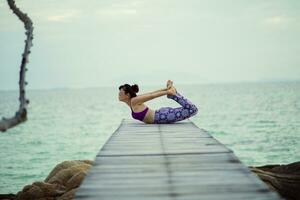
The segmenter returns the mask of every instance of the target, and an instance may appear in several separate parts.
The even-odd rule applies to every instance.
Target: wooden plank
[[[94,165],[88,172],[79,189],[76,193],[74,199],[98,199],[121,200],[134,199],[169,200],[173,199],[182,200],[215,200],[219,199],[268,200],[277,200],[281,199],[279,195],[268,188],[266,184],[262,181],[253,173],[235,156],[233,151],[221,143],[209,134],[206,130],[198,128],[193,122],[187,120],[172,124],[147,124],[139,123],[134,120],[127,120],[123,119],[120,125],[111,136],[96,156]]]

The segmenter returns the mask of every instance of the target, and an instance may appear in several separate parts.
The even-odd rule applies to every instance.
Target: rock
[[[16,195],[11,193],[9,194],[0,194],[0,199],[3,200],[15,200],[16,199]]]
[[[69,200],[74,198],[76,191],[80,188],[76,188],[72,189],[67,192],[61,196],[56,199],[57,200]]]
[[[71,161],[65,161],[55,166],[56,167],[52,170],[44,181],[38,181],[34,182],[30,185],[27,185],[23,187],[22,191],[20,191],[14,196],[5,196],[11,198],[9,199],[22,200],[68,200],[73,198],[77,190],[87,173],[91,166],[93,165],[94,161],[88,160],[75,160]]]
[[[251,171],[257,174],[259,178],[265,182],[269,187],[271,189],[275,191],[281,195],[279,196],[281,196],[287,200],[299,200],[300,198],[300,162],[289,163],[291,164],[281,165],[268,165],[253,167],[251,166],[249,167]]]
[[[72,165],[66,164],[70,167],[66,168],[60,168],[60,170],[51,177],[47,178],[46,181],[53,184],[55,183],[66,186],[68,182],[69,186],[70,184],[69,179],[75,180],[71,178],[74,176],[78,176],[77,174],[81,172],[82,173],[83,173],[89,169],[91,165],[87,164],[83,162],[79,162],[75,163],[73,161]],[[82,178],[79,180],[78,179],[76,180],[80,182],[76,185],[78,186],[84,177],[85,176],[79,176]],[[65,160],[64,164],[66,162]],[[62,164],[63,166],[63,163]]]
[[[71,177],[66,184],[67,190],[70,190],[74,188],[79,187],[81,183],[86,175],[86,173],[84,172],[78,172],[78,173]]]
[[[71,161],[64,161],[61,163],[56,165],[56,167],[52,170],[44,181],[47,182],[53,177],[60,171],[63,169],[66,169],[73,166],[78,165],[86,164],[91,165],[93,164],[93,161],[89,160],[73,160]]]
[[[66,191],[65,187],[57,184],[52,184],[44,182],[35,182],[31,185],[26,185],[23,189],[23,190],[17,193],[17,199],[36,199],[48,197],[56,197],[61,195],[65,193]]]

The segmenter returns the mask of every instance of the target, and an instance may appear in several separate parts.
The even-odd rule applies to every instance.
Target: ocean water
[[[124,103],[118,101],[118,85],[114,87],[102,87],[96,88],[74,89],[30,90],[26,94],[30,101],[28,112],[28,121],[16,127],[0,133],[0,193],[15,193],[23,188],[26,184],[30,184],[35,181],[43,181],[56,164],[65,160],[82,159],[94,159],[99,150],[106,141],[119,125],[122,118],[130,118],[130,108]],[[291,82],[289,83],[245,83],[223,84],[191,85],[175,85],[179,93],[185,96],[197,105],[199,109],[198,114],[190,118],[196,125],[209,131],[211,135],[234,151],[243,163],[249,166],[256,166],[268,164],[286,164],[300,160],[300,82]],[[11,117],[18,108],[18,91],[0,91],[0,116]],[[156,109],[162,106],[180,106],[174,101],[163,96],[145,103],[152,108]],[[155,86],[141,87],[140,93],[149,92],[165,86]]]

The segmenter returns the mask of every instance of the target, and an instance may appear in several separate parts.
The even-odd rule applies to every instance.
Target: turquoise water
[[[27,95],[30,100],[28,111],[28,121],[12,129],[0,134],[0,193],[15,193],[23,188],[22,187],[35,181],[43,181],[56,164],[65,160],[80,159],[94,159],[98,151],[119,125],[122,118],[130,118],[130,108],[124,103],[118,101],[118,86],[108,88],[68,89],[38,90],[29,90]],[[197,105],[200,113],[190,119],[200,127],[209,131],[211,135],[231,149],[247,165],[284,164],[300,160],[300,82],[293,83],[261,83],[190,85],[176,85],[177,90]],[[0,116],[11,117],[18,108],[18,93],[14,91],[0,91]],[[180,105],[164,96],[145,103],[152,108],[156,109],[162,106],[176,106]],[[141,87],[141,93],[162,88],[163,85],[155,87]]]

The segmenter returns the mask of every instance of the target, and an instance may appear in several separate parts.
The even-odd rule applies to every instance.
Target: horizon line
[[[183,83],[179,83],[176,85],[213,85],[230,84],[234,84],[253,83],[285,83],[300,82],[300,80],[258,80],[254,81],[233,81],[215,82],[195,83],[187,83],[181,82]],[[111,88],[115,87],[117,88],[119,86],[104,85],[100,85],[98,86],[86,86],[82,87],[74,86],[64,86],[54,87],[34,88],[30,88],[26,89],[26,91],[43,90],[69,90],[84,89],[103,88]],[[19,89],[1,89],[0,87],[0,92],[19,91]],[[143,87],[159,86],[159,84],[144,84]]]

